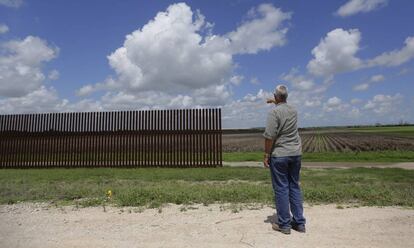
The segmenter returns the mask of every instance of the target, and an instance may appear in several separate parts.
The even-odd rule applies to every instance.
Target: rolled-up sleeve
[[[277,138],[278,132],[278,122],[276,114],[274,111],[270,111],[268,114],[267,119],[265,131],[263,134],[263,137],[273,140]]]

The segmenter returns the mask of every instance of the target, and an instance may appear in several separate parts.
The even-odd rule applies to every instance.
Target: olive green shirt
[[[286,103],[278,103],[268,114],[266,127],[263,135],[265,138],[273,140],[273,144],[272,149],[271,156],[277,157],[288,156],[295,156],[302,155],[301,139],[298,132],[297,123],[297,113],[296,109],[292,106]]]

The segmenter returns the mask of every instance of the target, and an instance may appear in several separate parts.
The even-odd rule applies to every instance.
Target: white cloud
[[[9,28],[6,24],[0,23],[0,34],[3,34],[8,32],[9,30]]]
[[[241,84],[240,83],[244,80],[244,76],[240,75],[235,75],[231,77],[230,80],[231,83],[237,86]]]
[[[369,84],[367,83],[364,83],[357,85],[353,87],[353,90],[356,91],[364,91],[368,89],[369,88]]]
[[[284,12],[270,4],[262,4],[250,11],[249,19],[243,22],[236,30],[220,36],[212,34],[212,26],[199,11],[194,12],[185,3],[171,4],[165,12],[160,12],[150,21],[141,28],[127,35],[123,46],[115,50],[108,58],[110,66],[115,70],[117,76],[110,76],[103,82],[92,85],[86,85],[77,90],[77,95],[86,96],[98,90],[107,91],[106,96],[131,102],[132,105],[141,107],[150,106],[182,107],[201,106],[218,106],[231,102],[232,91],[230,85],[239,85],[245,77],[232,74],[236,66],[233,60],[234,54],[255,53],[285,44],[286,40],[285,36],[287,29],[282,27],[284,22],[290,18],[290,14]],[[115,102],[107,97],[101,102]]]
[[[377,114],[379,114],[383,115],[391,112],[398,109],[403,97],[401,94],[398,93],[393,96],[391,95],[386,95],[380,94],[376,95],[364,105],[364,109],[369,110],[371,110]]]
[[[0,5],[4,5],[5,6],[14,8],[18,8],[23,4],[23,0],[0,0]]]
[[[327,106],[332,107],[334,107],[340,105],[342,102],[343,101],[339,98],[335,96],[336,97],[329,98],[327,102]]]
[[[45,78],[41,68],[43,64],[55,58],[58,54],[58,48],[49,46],[46,41],[34,36],[29,36],[22,40],[13,40],[1,44],[0,51],[0,96],[9,97],[18,97],[23,96],[39,88],[42,84]]]
[[[362,63],[360,59],[355,56],[359,49],[359,43],[361,39],[361,35],[358,29],[344,30],[339,28],[331,31],[320,42],[316,47],[311,50],[314,57],[307,65],[309,72],[315,75],[329,77],[339,73],[354,70],[360,67]]]
[[[59,77],[60,76],[59,71],[55,70],[53,70],[49,72],[48,78],[51,80],[57,80]]]
[[[381,82],[385,80],[385,77],[383,75],[379,74],[371,76],[371,78],[367,82],[354,86],[353,89],[355,91],[364,91],[368,89],[373,83],[377,83]]]
[[[37,89],[23,96],[0,99],[0,113],[5,114],[29,113],[48,112],[60,112],[66,110],[68,106],[68,101],[64,99],[60,99],[55,89],[53,88],[47,88],[42,85]]]
[[[343,5],[337,10],[336,14],[340,15],[340,16],[344,17],[352,15],[363,12],[364,13],[372,11],[384,6],[388,4],[388,0],[349,0],[348,2]]]
[[[352,104],[358,104],[362,102],[362,100],[357,98],[353,98],[351,101]]]
[[[260,83],[257,77],[253,77],[250,79],[250,83],[256,85],[260,84]]]
[[[291,18],[291,13],[286,13],[270,4],[262,4],[255,8],[250,10],[249,15],[251,18],[238,27],[236,31],[231,32],[224,36],[229,40],[232,52],[233,54],[250,53],[256,53],[262,50],[268,50],[275,46],[282,46],[287,42],[285,37],[288,29],[282,26],[283,22]]]
[[[377,66],[398,66],[409,61],[410,60],[414,58],[414,37],[408,37],[405,41],[405,46],[402,48],[398,50],[394,50],[389,52],[386,52],[374,58],[367,61],[367,65],[368,67]]]
[[[294,68],[287,74],[286,75],[282,75],[282,79],[287,81],[291,83],[294,89],[296,89],[302,91],[307,91],[313,89],[313,88],[315,85],[315,84],[312,79],[310,79],[302,75],[299,75],[298,73],[298,69]]]
[[[383,75],[379,74],[375,75],[374,75],[370,78],[370,82],[380,82],[385,80],[385,77]]]
[[[384,53],[371,59],[362,60],[356,56],[356,55],[360,48],[359,45],[361,38],[361,34],[358,29],[354,29],[346,30],[339,28],[331,31],[322,39],[317,46],[312,49],[313,59],[309,61],[307,68],[310,73],[316,76],[322,76],[328,78],[332,78],[335,74],[352,71],[360,69],[381,66],[399,66],[414,59],[414,37],[409,37],[405,40],[405,44],[403,48]]]

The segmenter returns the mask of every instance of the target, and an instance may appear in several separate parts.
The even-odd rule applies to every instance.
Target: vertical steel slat
[[[70,147],[70,156],[69,163],[70,161],[70,166],[76,167],[75,160],[75,141],[74,143],[75,138],[74,133],[75,117],[75,113],[74,112],[70,114],[70,143],[69,141]]]
[[[221,116],[221,109],[219,109],[219,158],[220,166],[224,165],[222,163],[223,160],[222,159],[222,134],[221,119],[222,121]]]
[[[4,167],[6,168],[10,167],[10,153],[11,149],[10,148],[11,145],[10,140],[11,142],[10,135],[10,115],[6,115],[4,119],[5,119],[5,140],[6,140],[5,144],[5,148],[4,152],[5,154],[4,163]]]
[[[202,138],[202,109],[199,109],[198,112],[199,130],[198,136],[198,140],[199,158],[199,166],[202,166],[203,164],[203,155]]]
[[[220,165],[220,133],[218,132],[222,131],[220,129],[220,120],[221,122],[220,118],[219,109],[217,109],[216,124],[217,122],[216,126],[217,124],[216,128],[217,132],[217,157],[218,165]]]
[[[168,122],[167,121],[167,110],[164,110],[163,113],[163,155],[163,167],[166,167],[167,165],[167,126]]]
[[[121,154],[121,167],[124,167],[125,165],[125,111],[121,111],[121,134],[122,132],[121,139],[121,150],[120,148]]]
[[[15,141],[14,136],[14,123],[15,117],[14,115],[10,115],[9,123],[9,127],[10,145],[10,149],[9,162],[9,166],[13,168],[14,166],[14,149],[15,151],[14,145]]]
[[[140,133],[139,138],[139,163],[140,167],[144,166],[144,132],[143,134],[144,128],[144,113],[143,111],[139,111],[139,129]]]
[[[213,145],[214,159],[214,163],[216,167],[218,164],[218,156],[217,152],[218,146],[217,141],[218,143],[217,134],[217,109],[213,109],[214,117],[213,116],[213,121],[214,139]]]
[[[213,136],[212,129],[212,110],[210,109],[208,109],[208,131],[209,129],[208,137],[208,141],[209,159],[209,165],[210,167],[214,164],[213,163],[212,156],[213,158],[212,149],[212,134]]]
[[[10,115],[5,115],[4,120],[5,125],[4,128],[5,134],[4,132],[5,142],[4,144],[5,146],[4,152],[5,156],[3,162],[4,160],[4,167],[7,168],[9,167],[9,161],[10,143],[9,124]]]
[[[44,135],[43,144],[43,152],[42,150],[43,156],[43,165],[44,167],[48,167],[48,158],[49,140],[49,118],[49,113],[46,113],[44,117],[43,130],[43,137]]]
[[[132,134],[132,126],[133,122],[132,121],[133,113],[132,111],[128,111],[128,132],[127,136],[128,140],[128,152],[128,167],[132,167],[133,165],[133,148],[132,143],[133,145]]]
[[[95,163],[94,167],[104,167],[102,155],[103,155],[102,150],[102,112],[98,111],[95,116],[95,131],[94,135],[95,139]]]
[[[156,151],[157,163],[156,161],[157,166],[160,166],[161,164],[161,156],[162,150],[160,144],[161,144],[160,140],[161,136],[162,135],[160,131],[161,129],[161,110],[157,110],[156,123],[157,129],[155,133],[156,133],[156,147],[157,147]]]
[[[110,132],[109,131],[109,123],[108,118],[109,120],[109,114],[108,112],[104,112],[104,155],[105,165],[106,167],[110,167],[109,158],[109,152],[110,150],[108,148],[109,144],[109,140],[110,136],[109,137]]]
[[[154,110],[150,110],[150,143],[150,147],[149,145],[150,151],[150,166],[153,166],[154,160],[154,132],[153,134],[154,126],[154,121],[155,115]]]
[[[1,149],[1,159],[0,157],[1,162],[1,166],[2,168],[6,168],[7,166],[7,132],[6,128],[7,122],[7,115],[2,115],[1,128],[0,139],[1,137],[1,145],[2,145],[0,149]]]
[[[0,115],[0,168],[2,168],[4,167],[5,153],[5,144],[4,144],[6,140],[4,127],[5,115]]]
[[[148,133],[149,125],[149,111],[144,111],[144,133],[145,131],[144,140],[144,147],[143,145],[144,153],[144,165],[145,167],[149,165],[149,147],[148,149],[149,143],[149,137]]]
[[[202,130],[201,135],[201,146],[202,162],[202,166],[205,167],[206,165],[206,155],[205,138],[206,126],[205,119],[206,121],[205,113],[205,109],[201,109],[201,126]]]
[[[7,139],[6,146],[7,150],[6,152],[7,156],[5,160],[6,164],[6,167],[11,167],[11,161],[10,156],[11,158],[11,154],[12,148],[11,150],[12,143],[10,128],[11,119],[11,115],[7,115],[6,117],[6,121]]]
[[[130,132],[131,140],[131,148],[132,152],[131,153],[132,158],[131,159],[131,167],[136,167],[136,156],[137,152],[136,141],[136,112],[135,110],[130,112],[132,116],[131,119],[131,128]]]
[[[121,115],[120,111],[117,111],[116,114],[117,135],[116,138],[116,166],[119,167],[120,167],[121,163],[120,154],[121,152],[120,145],[121,125]]]
[[[19,168],[20,166],[20,159],[21,155],[20,142],[21,133],[20,129],[21,121],[21,115],[19,114],[16,119],[16,134],[15,138],[16,142],[16,152],[15,167]]]
[[[190,135],[189,142],[190,162],[190,166],[193,167],[194,167],[194,148],[193,144],[194,132],[194,111],[195,110],[191,109],[189,111],[189,120],[190,126],[189,124]]]
[[[93,153],[92,151],[93,163],[93,167],[97,167],[99,166],[98,151],[98,114],[97,112],[93,112],[92,119],[92,145]]]
[[[57,113],[53,113],[52,117],[53,121],[52,130],[53,130],[52,137],[52,154],[51,158],[52,162],[52,167],[56,167],[56,151],[58,147],[56,143],[57,139],[56,131],[57,119]]]
[[[180,167],[183,167],[184,163],[183,154],[183,119],[183,110],[181,109],[177,112],[179,112],[178,125],[179,123],[178,127],[179,131],[178,138],[179,143],[178,147],[179,151],[179,163]]]
[[[177,115],[178,110],[172,110],[171,121],[172,138],[171,140],[173,164],[174,167],[176,167],[179,165],[178,160],[178,153],[177,132],[178,134],[177,125]]]
[[[67,130],[68,126],[68,113],[63,113],[63,121],[62,119],[63,126],[62,130],[63,140],[63,150],[62,155],[63,165],[64,167],[68,167],[68,134]]]
[[[107,127],[107,152],[108,156],[107,157],[108,163],[108,167],[113,167],[112,158],[112,144],[113,136],[112,125],[112,112],[109,112],[108,111],[106,120],[108,124]]]
[[[77,122],[78,114],[75,112],[74,111],[72,118],[73,118],[72,127],[72,163],[75,167],[79,167],[77,153],[78,146],[77,141],[78,141],[77,136]]]

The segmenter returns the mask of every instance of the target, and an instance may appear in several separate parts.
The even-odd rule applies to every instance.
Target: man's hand
[[[269,168],[270,158],[268,154],[265,154],[263,163],[264,165],[264,167]]]
[[[271,98],[267,98],[266,103],[270,104],[271,103],[276,103],[275,100],[276,99]]]

